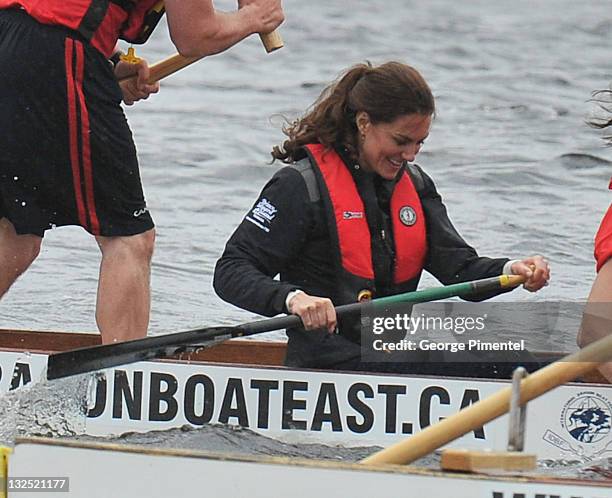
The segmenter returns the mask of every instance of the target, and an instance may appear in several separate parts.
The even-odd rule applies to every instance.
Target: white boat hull
[[[27,477],[69,478],[69,496],[94,498],[129,497],[166,498],[170,496],[178,497],[285,498],[303,498],[341,496],[356,498],[371,498],[376,495],[408,498],[437,497],[474,498],[611,498],[612,491],[608,484],[536,477],[499,477],[456,474],[399,466],[367,467],[363,465],[281,458],[232,457],[207,454],[193,451],[153,450],[104,444],[27,439],[18,442],[8,462],[9,485]],[[39,491],[9,491],[8,498],[37,498]]]
[[[371,445],[388,446],[507,386],[507,382],[456,378],[362,374],[195,363],[145,362],[108,370],[92,389],[96,395],[85,422],[87,434],[109,435],[135,431],[162,430],[186,425],[197,426],[216,423],[240,425],[266,436],[290,442],[317,442],[331,445],[366,446]],[[593,384],[571,384],[556,389],[529,404],[527,415],[526,451],[543,458],[597,458],[612,456],[612,432],[609,427],[612,414],[612,387]],[[42,378],[46,364],[47,355],[0,351],[0,390],[5,391]],[[507,439],[508,417],[502,417],[456,441],[452,446],[479,449],[505,449]]]

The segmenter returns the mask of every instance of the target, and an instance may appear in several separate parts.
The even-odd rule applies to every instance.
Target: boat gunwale
[[[20,436],[15,439],[15,449],[20,444],[26,444],[64,447],[88,450],[115,451],[123,453],[158,456],[193,458],[217,461],[230,461],[240,463],[249,463],[269,465],[280,465],[328,470],[332,469],[375,472],[391,474],[416,475],[425,477],[470,480],[498,481],[525,484],[577,485],[577,486],[610,488],[610,480],[598,481],[589,481],[564,477],[555,477],[541,474],[525,475],[482,474],[459,472],[451,472],[437,469],[408,465],[386,464],[365,464],[357,462],[339,462],[339,461],[286,456],[250,455],[231,453],[212,452],[203,450],[153,447],[144,448],[138,445],[91,441],[81,441],[66,439],[56,439],[37,436]]]
[[[494,382],[511,383],[510,379],[488,377],[456,376],[429,374],[409,374],[378,372],[366,372],[360,371],[289,367],[282,365],[282,359],[286,350],[286,342],[280,341],[265,341],[241,338],[234,338],[199,351],[179,354],[175,356],[148,361],[164,364],[186,364],[235,367],[240,368],[285,370],[311,373],[339,373],[353,375],[369,375],[385,377],[396,377],[426,379],[441,379],[486,382]],[[80,347],[89,347],[100,344],[100,336],[96,333],[71,332],[59,331],[41,331],[13,329],[0,329],[0,351],[15,353],[47,355]],[[38,334],[42,335],[49,341],[57,337],[61,338],[60,345],[67,342],[78,343],[84,340],[90,343],[64,348],[45,349],[26,347],[13,347],[19,342],[33,341]],[[588,378],[583,381],[576,381],[565,384],[581,386],[611,386],[602,379],[595,377],[594,381]],[[247,355],[242,352],[253,349],[266,350],[265,361],[258,361],[258,355]],[[539,355],[552,357],[557,356],[562,357],[565,353],[533,353]],[[218,359],[226,351],[232,352],[231,359],[225,360]],[[25,336],[25,338],[14,337],[14,334]],[[6,343],[13,345],[6,347]]]

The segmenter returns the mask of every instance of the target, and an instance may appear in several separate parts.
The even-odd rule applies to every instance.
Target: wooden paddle
[[[251,335],[300,326],[302,320],[295,314],[247,323],[236,327],[219,327],[201,328],[112,344],[79,349],[53,354],[48,357],[47,379],[51,380],[113,367],[134,362],[166,357],[185,351],[187,346],[206,347],[231,338]],[[524,282],[524,277],[503,275],[496,277],[400,294],[336,307],[336,315],[342,316],[360,312],[365,305],[383,306],[402,303],[417,303],[428,302],[456,296],[467,296],[482,293],[486,293],[517,286]]]
[[[150,66],[150,76],[147,83],[152,84],[196,62],[205,56],[189,57],[183,56],[177,53]],[[266,50],[269,53],[283,47],[284,45],[281,35],[276,29],[270,33],[259,35]],[[121,82],[131,79],[135,79],[136,75],[131,75],[118,80]]]
[[[280,34],[276,29],[271,32],[266,34],[260,34],[260,37],[265,49],[268,53],[272,52],[283,47],[284,45],[282,38]]]
[[[393,445],[362,460],[363,464],[409,464],[469,432],[478,428],[509,411],[512,388],[508,387],[487,398],[472,405],[405,440]],[[524,379],[521,384],[521,405],[541,395],[594,369],[602,363],[612,359],[612,334],[593,343],[581,350],[541,369]]]

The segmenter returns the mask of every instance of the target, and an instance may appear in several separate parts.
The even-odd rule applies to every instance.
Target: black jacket
[[[290,290],[301,289],[311,295],[331,296],[337,274],[322,200],[311,202],[302,174],[292,166],[280,169],[265,186],[254,206],[230,238],[223,254],[217,263],[214,278],[214,288],[221,298],[241,308],[267,316],[286,313],[285,301]],[[422,187],[418,190],[426,220],[428,252],[424,268],[445,285],[499,275],[508,259],[479,257],[475,250],[467,244],[454,228],[431,178],[422,172]],[[286,363],[291,366],[312,367],[329,367],[339,362],[359,356],[360,350],[353,336],[349,341],[342,335],[330,335],[323,331],[315,332],[297,329],[288,331],[289,341]],[[383,223],[387,224],[390,198],[394,182],[383,180],[376,175],[350,168],[357,185],[374,184]],[[474,300],[486,299],[494,294],[476,296]],[[377,298],[386,294],[378,292]],[[273,278],[280,274],[279,281]]]

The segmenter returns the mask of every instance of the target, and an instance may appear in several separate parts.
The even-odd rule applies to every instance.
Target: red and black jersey
[[[32,17],[42,24],[56,25],[63,26],[78,32],[107,58],[111,56],[119,38],[132,43],[144,43],[165,11],[161,0],[4,0],[0,0],[0,9],[22,8]]]
[[[122,94],[111,66],[98,50],[71,29],[56,25],[41,24],[21,9],[7,9],[0,12],[0,131],[0,216],[9,219],[19,234],[32,234],[43,237],[46,230],[65,225],[79,225],[95,236],[127,236],[145,232],[154,226],[147,208],[141,183],[135,145],[121,104]]]

